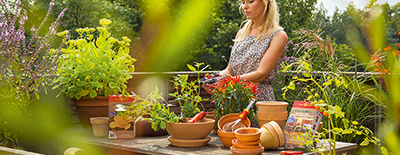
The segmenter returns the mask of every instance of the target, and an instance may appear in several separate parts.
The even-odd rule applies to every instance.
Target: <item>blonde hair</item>
[[[279,14],[277,4],[275,0],[260,0],[263,1],[266,7],[265,8],[265,22],[259,27],[258,31],[258,35],[256,39],[256,40],[264,38],[269,36],[278,29],[283,29],[283,28],[279,26]],[[255,21],[251,20],[246,20],[242,23],[245,23],[242,29],[240,36],[236,39],[233,41],[238,41],[242,40],[248,36]],[[242,10],[242,4],[241,0],[239,0],[240,12],[245,15],[243,8]]]

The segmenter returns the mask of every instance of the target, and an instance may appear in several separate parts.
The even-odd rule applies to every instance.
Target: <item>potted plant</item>
[[[228,75],[213,84],[204,84],[204,88],[212,95],[213,102],[215,103],[215,116],[218,121],[222,116],[233,113],[241,113],[247,107],[251,100],[255,97],[258,92],[257,86],[255,83],[246,81],[245,80],[241,80],[239,76],[232,76]],[[256,116],[256,106],[252,106],[247,115],[251,119],[252,124],[256,124],[258,122]]]
[[[122,41],[113,38],[109,32],[111,21],[107,19],[101,19],[100,22],[101,27],[93,28],[82,28],[75,30],[80,34],[79,38],[66,41],[66,48],[60,49],[63,53],[58,60],[59,62],[57,73],[58,77],[52,81],[56,84],[53,89],[59,88],[63,92],[74,100],[81,123],[84,128],[90,128],[89,117],[101,116],[108,117],[108,96],[117,94],[128,95],[125,89],[127,88],[126,83],[133,76],[128,73],[134,72],[134,66],[133,64],[136,60],[129,55],[130,39],[126,37],[122,37]],[[65,36],[66,33],[60,33],[59,36]],[[94,37],[98,32],[98,38]]]
[[[194,81],[188,82],[188,75],[180,75],[174,78],[173,82],[177,92],[168,95],[176,97],[175,101],[179,102],[181,109],[181,115],[179,116],[173,112],[170,112],[169,107],[165,103],[167,102],[154,104],[151,110],[149,110],[149,114],[151,117],[151,119],[146,119],[152,122],[152,127],[155,131],[159,129],[166,129],[169,134],[171,135],[168,139],[172,145],[186,147],[199,146],[206,145],[211,138],[206,136],[212,131],[215,121],[216,120],[204,118],[199,120],[198,118],[202,118],[205,114],[205,112],[199,110],[201,109],[197,107],[200,102],[204,100],[200,95],[200,86],[201,84],[199,76],[200,72],[206,68],[207,66],[201,69],[200,68],[204,63],[196,63],[195,67],[191,65],[187,65],[190,70],[194,71],[198,74],[198,78]],[[195,119],[198,121],[194,123],[190,123],[190,121]]]

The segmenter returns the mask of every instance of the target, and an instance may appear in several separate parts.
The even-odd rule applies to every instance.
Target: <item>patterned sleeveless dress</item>
[[[242,75],[251,72],[256,71],[263,56],[269,47],[270,43],[272,39],[281,29],[279,29],[273,33],[269,37],[265,37],[259,40],[256,40],[257,36],[248,36],[244,39],[240,41],[236,42],[232,49],[229,63],[231,67],[234,74],[231,76]],[[282,61],[286,53],[284,49],[283,52],[278,62],[272,71],[267,77],[257,84],[260,92],[257,95],[259,101],[275,101],[274,93],[272,88],[273,82],[274,84],[275,77]]]

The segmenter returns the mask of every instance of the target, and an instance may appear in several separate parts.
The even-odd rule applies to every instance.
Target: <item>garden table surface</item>
[[[219,139],[218,135],[214,133],[210,134],[211,139],[208,145],[203,146],[199,147],[179,147],[171,145],[167,138],[169,135],[150,137],[136,137],[133,139],[114,139],[102,138],[88,137],[75,139],[80,142],[95,146],[109,151],[114,153],[108,153],[111,154],[172,154],[176,155],[177,154],[193,155],[198,154],[216,154],[214,155],[232,154],[229,148],[225,147]],[[357,147],[357,143],[352,143],[336,142],[336,150],[338,154],[347,153],[345,154],[349,155],[355,154],[355,150]],[[266,150],[261,154],[280,154],[280,151],[287,150],[291,150],[281,147],[274,150]],[[303,154],[313,154],[313,152],[306,152]]]

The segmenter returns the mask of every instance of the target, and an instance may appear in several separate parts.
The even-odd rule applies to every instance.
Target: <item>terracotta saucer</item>
[[[233,154],[257,154],[261,155],[262,153],[263,151],[264,153],[264,146],[263,148],[260,144],[259,148],[255,149],[248,149],[236,148],[235,146],[231,146],[230,149]]]
[[[176,139],[171,136],[170,136],[166,139],[168,139],[171,144],[171,145],[183,147],[195,147],[207,145],[208,143],[211,139],[211,137],[207,136],[206,138],[202,139],[190,140],[186,140]]]

